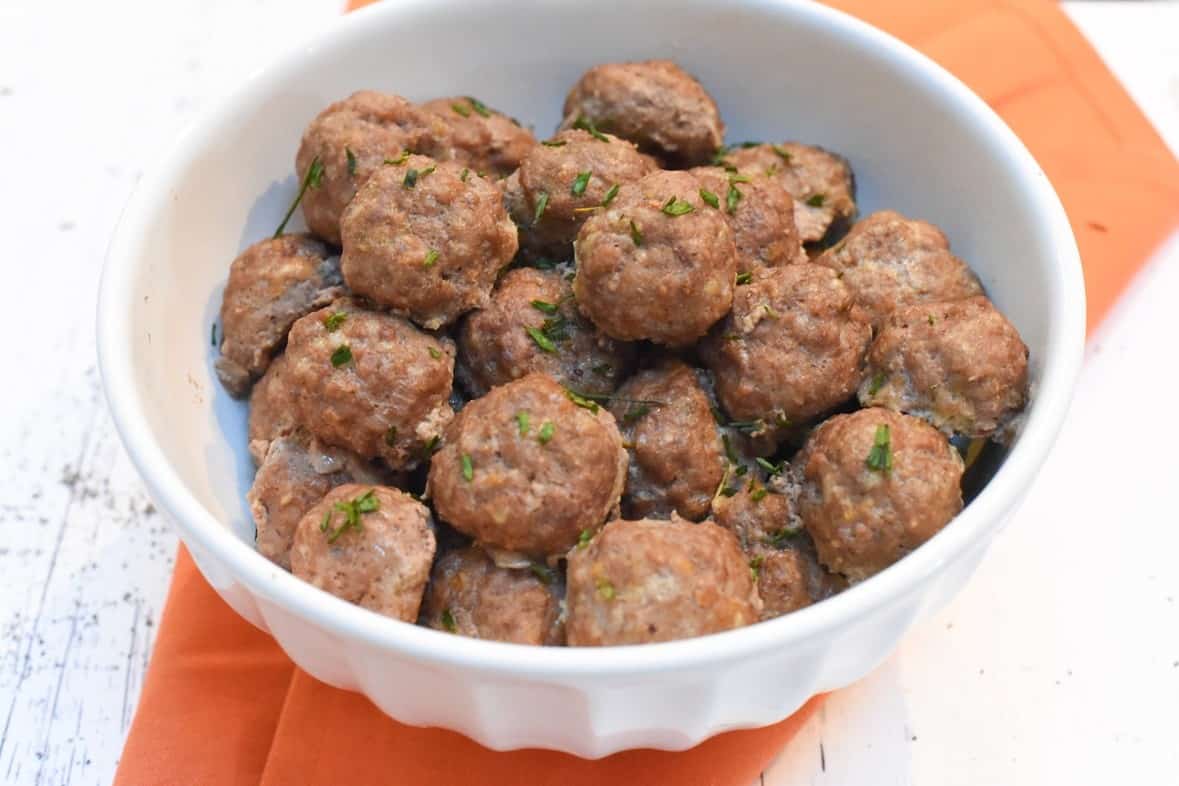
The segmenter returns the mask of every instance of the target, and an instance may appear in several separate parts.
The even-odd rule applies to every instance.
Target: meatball
[[[963,469],[962,458],[941,433],[920,419],[877,407],[831,418],[816,429],[793,464],[800,486],[797,509],[803,524],[815,543],[821,563],[856,582],[879,572],[918,547],[945,526],[963,507],[960,485]]]
[[[335,487],[347,483],[381,483],[389,480],[364,460],[346,450],[324,446],[304,435],[295,435],[271,440],[247,497],[256,527],[257,550],[284,569],[290,569],[290,551],[297,525],[307,511]]]
[[[447,127],[435,116],[416,107],[401,97],[372,91],[360,91],[327,107],[312,121],[304,132],[296,159],[296,172],[300,182],[309,183],[300,202],[307,225],[317,236],[336,244],[340,243],[339,221],[343,210],[370,175],[381,168],[385,159],[396,159],[403,150],[419,150],[431,139],[445,138]],[[319,179],[310,176],[312,164],[317,161],[321,172]]]
[[[438,160],[452,160],[477,172],[500,178],[506,177],[518,168],[524,157],[537,142],[533,134],[511,118],[470,97],[437,98],[422,104],[421,108],[438,118],[448,129],[446,136],[431,143],[427,151]]]
[[[922,417],[947,434],[962,434],[972,437],[989,437],[1022,409],[1026,401],[1028,351],[1015,328],[983,295],[957,301],[912,304],[898,308],[888,317],[868,353],[868,375],[860,387],[859,399],[866,406],[878,406]]]
[[[871,337],[871,327],[854,303],[850,291],[832,270],[807,263],[755,272],[751,283],[737,288],[732,312],[702,345],[702,356],[715,377],[718,397],[727,414],[741,421],[759,421],[754,431],[781,429],[818,417],[852,396],[861,381],[865,354]]]
[[[271,363],[267,370],[254,386],[249,396],[248,429],[248,448],[255,465],[261,465],[268,451],[271,440],[291,434],[297,427],[291,403],[293,392],[286,374],[287,358],[285,354],[280,354]]]
[[[520,244],[527,258],[547,257],[560,261],[571,258],[572,244],[582,224],[595,208],[613,200],[618,186],[636,181],[655,169],[655,164],[647,157],[639,153],[631,143],[600,133],[592,134],[581,129],[562,132],[532,148],[522,161],[518,171],[505,182],[505,200],[512,217],[520,229]]]
[[[501,193],[494,185],[452,162],[437,162],[427,157],[412,155],[374,171],[345,210],[340,222],[343,250],[341,266],[345,280],[352,291],[387,306],[431,330],[450,323],[466,311],[486,305],[498,272],[509,263],[517,248],[516,229],[503,206]]]
[[[573,287],[580,310],[607,334],[622,340],[646,339],[669,346],[682,346],[694,342],[728,312],[733,302],[737,256],[731,228],[723,213],[702,200],[698,180],[689,172],[657,172],[622,188],[610,206],[592,216],[581,229],[576,246],[577,272]]]
[[[708,193],[711,200],[722,206],[732,229],[738,257],[737,267],[738,273],[749,273],[760,267],[774,267],[807,260],[794,222],[794,204],[791,196],[777,179],[760,174],[745,175],[730,173],[719,167],[698,167],[690,171],[701,181],[701,185]]]
[[[846,159],[819,147],[793,142],[786,142],[779,145],[767,144],[746,145],[724,151],[722,161],[746,174],[762,173],[776,178],[794,198],[794,218],[799,236],[804,243],[815,244],[832,239],[845,231],[856,216],[855,185],[853,173]]]
[[[611,411],[620,425],[624,442],[630,454],[627,482],[622,505],[623,515],[630,518],[667,518],[674,512],[687,519],[698,520],[708,515],[712,497],[724,473],[724,450],[708,397],[698,381],[695,370],[681,362],[672,360],[634,375],[621,387],[611,405]]]
[[[566,633],[568,644],[575,646],[623,645],[674,640],[713,633],[747,625],[757,621],[761,605],[754,586],[748,561],[732,533],[707,520],[697,524],[673,516],[671,520],[613,520],[586,547],[574,549],[568,556]]]
[[[500,567],[480,548],[473,546],[448,553],[436,563],[423,608],[423,623],[430,627],[476,638],[532,645],[560,645],[563,641],[563,631],[560,622],[560,601],[555,591],[555,576],[547,567],[537,565],[535,570]]]
[[[520,267],[506,274],[493,293],[488,306],[467,316],[457,334],[459,360],[456,372],[465,389],[473,396],[483,396],[490,388],[536,372],[544,372],[577,391],[594,394],[608,394],[614,391],[632,364],[633,347],[605,336],[580,314],[573,299],[572,287],[563,269],[545,271]]]
[[[722,143],[725,129],[715,102],[698,81],[673,62],[665,60],[602,64],[589,69],[573,87],[565,100],[563,129],[580,124],[590,124],[635,143],[643,150],[678,166],[690,166],[707,161]]]
[[[758,592],[763,602],[760,620],[767,620],[784,615],[825,599],[845,589],[847,585],[846,579],[826,571],[818,561],[813,545],[805,533],[799,533],[797,543],[781,549],[763,548],[756,551],[750,562],[756,576]]]
[[[874,325],[879,325],[898,306],[912,303],[955,300],[982,294],[982,288],[974,274],[964,262],[950,252],[948,239],[936,226],[920,220],[911,220],[894,211],[879,211],[859,221],[842,241],[816,258],[815,262],[838,271],[860,304],[867,310]]]
[[[448,402],[453,382],[454,346],[450,339],[424,333],[400,317],[363,309],[352,301],[344,300],[298,320],[290,332],[284,376],[296,421],[325,443],[346,448],[366,458],[381,457],[397,470],[415,467],[430,444],[435,443],[454,414]]]
[[[325,244],[309,235],[293,234],[263,240],[249,247],[233,261],[222,301],[220,315],[222,338],[216,372],[225,388],[236,397],[244,397],[254,382],[267,368],[274,354],[285,340],[290,327],[298,318],[328,304],[344,293],[338,258]]]
[[[785,475],[777,475],[764,482],[755,469],[738,477],[731,471],[712,504],[712,519],[720,526],[732,531],[745,551],[752,554],[763,548],[781,546],[801,530],[801,524],[794,509],[793,497],[796,492]]]
[[[292,572],[297,577],[340,598],[389,617],[412,623],[417,620],[436,547],[431,517],[427,507],[400,490],[379,486],[347,484],[336,487],[306,513],[298,524],[290,554]]]
[[[431,461],[427,488],[439,515],[455,528],[487,545],[539,557],[561,554],[577,542],[583,531],[595,531],[617,506],[625,482],[627,457],[612,416],[594,404],[569,393],[548,375],[534,374],[492,389],[488,394],[467,404],[447,431],[445,443]]]

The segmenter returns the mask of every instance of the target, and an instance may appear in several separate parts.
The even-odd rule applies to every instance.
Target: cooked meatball
[[[395,469],[409,469],[418,463],[427,446],[437,439],[454,414],[448,402],[451,391],[455,350],[452,340],[424,333],[399,316],[365,310],[352,301],[343,300],[299,320],[291,330],[286,354],[288,361],[284,372],[296,421],[327,444],[344,447],[366,458],[381,457]]]
[[[724,451],[709,399],[699,382],[695,370],[681,362],[672,360],[634,375],[621,387],[611,405],[611,411],[620,425],[624,443],[630,454],[627,482],[622,505],[623,515],[629,518],[668,518],[674,512],[687,519],[698,520],[708,515],[711,500],[724,473]]]
[[[672,61],[652,60],[643,62],[602,64],[589,69],[573,87],[565,100],[563,129],[586,122],[635,143],[643,150],[678,166],[690,166],[707,161],[722,143],[725,129],[715,102],[699,82]]]
[[[862,379],[864,358],[871,336],[871,328],[834,271],[808,263],[755,272],[751,284],[738,286],[731,314],[714,330],[702,347],[702,356],[714,375],[718,397],[728,414],[739,421],[757,421],[769,431],[784,429],[819,416],[851,397]]]
[[[794,198],[794,218],[799,236],[804,243],[813,244],[828,240],[844,232],[854,219],[857,211],[855,200],[855,185],[853,173],[846,159],[819,147],[793,142],[786,142],[779,145],[765,144],[738,147],[724,152],[722,160],[745,174],[762,173],[776,178]]]
[[[294,432],[297,426],[291,403],[294,394],[285,371],[288,362],[285,354],[280,354],[271,363],[267,370],[254,386],[249,396],[248,429],[248,448],[255,465],[261,465],[269,449],[270,441]]]
[[[617,506],[625,482],[627,456],[612,415],[595,405],[572,396],[548,375],[534,374],[492,389],[488,394],[467,404],[448,429],[443,447],[432,457],[427,488],[439,515],[456,529],[490,546],[537,556],[559,555],[577,542],[582,532],[596,530]]]
[[[790,486],[788,477],[777,475],[767,481],[762,479],[760,471],[750,471],[738,477],[731,470],[712,504],[712,519],[719,525],[733,532],[744,550],[751,554],[762,548],[783,545],[802,528],[794,508],[793,498],[795,491]]]
[[[780,549],[763,547],[754,552],[751,563],[757,576],[757,589],[763,603],[760,619],[765,620],[784,615],[825,599],[845,589],[847,585],[846,579],[825,570],[818,561],[814,548],[804,531],[798,535],[797,542]]]
[[[807,260],[794,222],[794,204],[791,196],[777,179],[756,173],[747,175],[735,174],[718,167],[700,167],[690,170],[699,180],[711,199],[721,206],[732,228],[738,259],[738,273],[748,273],[760,267],[774,267]]]
[[[475,638],[533,645],[560,645],[564,639],[560,621],[560,601],[555,591],[556,578],[551,570],[539,564],[535,570],[500,567],[480,548],[472,546],[445,554],[435,565],[423,609],[423,623],[430,627]]]
[[[517,172],[505,182],[505,200],[512,217],[519,226],[521,247],[529,258],[547,257],[561,262],[572,257],[572,244],[586,218],[618,191],[613,187],[636,181],[653,170],[656,166],[649,158],[639,153],[631,143],[605,134],[594,134],[581,130],[564,131],[532,148],[524,158]]]
[[[798,511],[803,524],[815,542],[821,563],[856,582],[879,572],[920,546],[949,522],[963,507],[960,485],[963,469],[962,458],[941,433],[920,419],[877,407],[831,418],[816,429],[793,464],[800,485]]]
[[[307,511],[335,487],[347,483],[384,483],[390,480],[366,461],[344,449],[327,447],[303,434],[276,438],[270,442],[247,497],[256,527],[256,540],[258,552],[285,569],[290,569],[290,551],[297,525]]]
[[[748,561],[732,533],[707,520],[697,524],[673,516],[672,520],[612,520],[583,548],[575,548],[568,554],[566,639],[571,646],[623,645],[673,640],[714,633],[756,622],[762,605],[754,586]]]
[[[576,248],[577,272],[573,287],[580,310],[607,334],[622,340],[646,339],[671,346],[691,344],[727,313],[732,305],[737,265],[733,233],[723,213],[701,199],[698,180],[688,172],[656,172],[631,185],[623,185],[609,207],[593,215],[580,230]]]
[[[537,142],[533,134],[511,118],[470,97],[437,98],[422,104],[421,108],[438,118],[448,128],[448,135],[427,145],[430,156],[441,160],[452,160],[475,171],[498,178],[506,177],[518,168],[524,157]]]
[[[989,437],[1024,406],[1027,394],[1027,367],[1028,351],[1015,328],[983,295],[957,301],[912,304],[898,308],[887,318],[868,355],[868,373],[858,392],[864,406],[880,406],[926,419],[947,434],[961,434],[973,437]]]
[[[564,268],[544,271],[530,268],[518,268],[506,274],[495,289],[488,306],[467,316],[458,334],[459,359],[456,372],[464,388],[473,396],[483,396],[490,388],[536,372],[547,373],[566,386],[585,393],[606,394],[612,393],[632,365],[633,347],[605,336],[578,311]]]
[[[386,306],[427,328],[434,329],[450,323],[466,311],[486,305],[498,272],[509,263],[517,248],[516,229],[503,206],[501,193],[494,185],[452,162],[437,162],[427,157],[412,155],[400,162],[385,165],[372,174],[345,210],[340,222],[343,250],[341,266],[345,280],[353,292]]]
[[[950,252],[948,239],[935,225],[919,220],[911,220],[894,211],[879,211],[859,221],[842,241],[816,258],[815,262],[838,271],[858,302],[866,309],[873,324],[878,326],[897,307],[912,303],[955,300],[982,294],[982,288],[974,274],[964,262]]]
[[[307,225],[315,234],[332,243],[340,243],[339,221],[343,210],[370,175],[381,168],[385,159],[395,159],[405,150],[420,150],[429,139],[445,138],[447,127],[435,116],[416,107],[401,97],[372,91],[360,91],[327,107],[310,124],[304,132],[296,159],[296,173],[301,183],[309,182],[300,202]],[[316,159],[323,170],[318,182],[307,177]]]
[[[338,258],[327,245],[309,235],[293,234],[263,240],[249,247],[233,261],[223,297],[220,313],[222,337],[216,371],[223,385],[235,398],[246,395],[254,381],[265,372],[273,356],[285,340],[290,326],[300,317],[326,305],[344,293]]]
[[[412,623],[417,620],[436,547],[431,517],[427,507],[402,491],[388,487],[353,484],[337,486],[306,513],[297,526],[290,556],[292,573],[299,578],[340,598],[389,617]]]

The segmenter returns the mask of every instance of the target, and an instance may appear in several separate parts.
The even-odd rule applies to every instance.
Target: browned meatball
[[[472,546],[445,555],[435,565],[422,612],[424,624],[433,628],[475,638],[533,645],[560,645],[563,641],[563,631],[560,622],[560,601],[555,591],[556,578],[548,568],[538,565],[535,570],[500,567],[480,548]]]
[[[731,469],[712,504],[712,519],[719,525],[733,532],[744,550],[751,554],[762,548],[783,546],[802,527],[795,510],[793,499],[795,491],[790,485],[788,477],[779,474],[765,481],[759,471],[749,471],[738,477]]]
[[[762,605],[754,586],[748,561],[732,533],[707,520],[697,524],[673,516],[671,520],[613,520],[586,547],[573,549],[568,556],[566,641],[572,646],[622,645],[675,640],[719,632],[756,622]]]
[[[634,348],[604,335],[578,311],[565,268],[545,271],[521,267],[506,274],[496,288],[487,307],[468,315],[462,324],[458,337],[459,360],[456,372],[465,389],[473,396],[483,396],[490,388],[536,372],[546,372],[565,385],[583,393],[606,394],[613,392],[630,367]]]
[[[945,526],[963,507],[960,485],[963,469],[963,460],[942,434],[922,420],[876,407],[831,418],[816,429],[793,465],[800,484],[798,511],[804,526],[814,540],[822,564],[856,582],[877,573],[918,547]]]
[[[843,233],[854,219],[856,212],[854,175],[846,159],[819,147],[793,142],[786,142],[779,145],[767,144],[740,146],[724,152],[722,160],[745,174],[762,173],[776,178],[794,198],[794,216],[798,234],[804,243],[813,244]]]
[[[627,483],[623,499],[623,514],[630,518],[667,518],[674,512],[687,519],[698,520],[708,515],[711,499],[724,473],[724,451],[709,399],[699,382],[695,370],[681,362],[672,360],[634,375],[621,387],[610,408],[620,426],[624,442],[630,454]]]
[[[297,525],[307,511],[324,497],[333,487],[348,483],[384,483],[390,480],[366,461],[344,449],[327,447],[303,434],[276,438],[271,441],[247,497],[256,527],[256,541],[258,552],[285,569],[290,569],[290,551]]]
[[[400,490],[379,486],[347,484],[336,487],[307,512],[298,524],[290,556],[292,573],[305,581],[340,598],[389,617],[412,623],[417,619],[436,547],[432,520],[427,507]]]
[[[426,446],[437,439],[454,414],[448,402],[453,380],[454,346],[450,339],[424,333],[405,320],[392,315],[365,310],[352,301],[343,300],[299,320],[291,330],[286,354],[288,361],[284,372],[296,421],[327,444],[344,447],[366,458],[381,457],[395,469],[412,468],[421,460]]]
[[[559,555],[577,542],[582,532],[596,530],[617,506],[625,482],[627,457],[611,414],[582,399],[580,407],[565,389],[546,374],[533,374],[493,389],[486,395],[467,404],[447,431],[444,447],[432,458],[427,487],[440,517],[460,531],[488,545],[536,556]]]
[[[797,542],[780,549],[762,547],[754,552],[750,563],[757,577],[757,589],[763,603],[760,619],[765,620],[784,615],[825,599],[845,589],[847,585],[846,579],[824,569],[818,561],[813,545],[804,531],[798,535]]]
[[[913,304],[900,307],[889,316],[872,345],[868,357],[868,373],[858,392],[864,406],[879,406],[924,418],[947,434],[958,433],[973,437],[989,437],[1022,409],[1026,401],[1028,351],[1014,326],[983,295],[957,301]]]
[[[360,91],[327,107],[310,124],[304,132],[296,159],[296,171],[300,182],[310,182],[300,202],[307,225],[315,234],[333,243],[340,243],[339,220],[345,207],[368,177],[383,166],[384,160],[397,158],[403,150],[420,150],[428,140],[446,137],[447,128],[437,117],[414,106],[401,97],[372,91]],[[312,165],[317,159],[323,172],[317,185],[307,177]]]
[[[611,203],[618,191],[613,187],[636,181],[656,167],[649,158],[639,153],[631,143],[605,134],[593,135],[581,129],[562,132],[532,148],[521,162],[519,170],[505,182],[505,200],[512,217],[520,228],[520,244],[528,258],[548,257],[562,262],[572,256],[572,244],[585,220],[610,197]]]
[[[254,462],[257,466],[263,462],[272,440],[291,434],[297,426],[291,401],[293,393],[285,371],[288,362],[285,354],[280,354],[272,362],[261,378],[254,386],[250,394],[248,420],[248,448]]]
[[[700,167],[691,170],[707,193],[701,196],[717,203],[723,210],[732,228],[738,257],[738,273],[748,273],[760,267],[776,267],[807,259],[795,227],[793,199],[777,179],[760,174],[736,174],[717,167]]]
[[[709,337],[702,347],[702,356],[713,373],[719,399],[730,416],[741,421],[758,421],[767,429],[783,428],[817,417],[852,396],[862,378],[864,357],[872,330],[834,271],[808,263],[755,272],[751,284],[738,287],[731,314]]]
[[[388,164],[373,173],[345,210],[341,220],[343,275],[352,291],[387,306],[431,330],[450,323],[463,313],[487,303],[498,272],[509,263],[517,248],[516,229],[503,206],[501,192],[492,184],[456,164],[413,155],[397,164]]]
[[[954,300],[983,294],[978,280],[966,264],[950,252],[948,239],[937,227],[927,222],[908,219],[894,211],[879,211],[859,221],[842,241],[816,258],[815,262],[838,271],[858,302],[867,310],[874,325],[879,325],[896,307],[911,303]]]
[[[338,258],[327,245],[309,235],[293,234],[263,240],[249,247],[233,261],[223,296],[220,314],[222,337],[216,371],[221,382],[232,395],[242,398],[268,366],[272,357],[286,338],[290,326],[300,317],[326,305],[344,293]]]
[[[715,102],[699,82],[673,62],[664,59],[640,62],[603,64],[593,67],[582,76],[569,93],[564,104],[564,128],[587,122],[637,144],[643,150],[658,156],[677,166],[689,166],[707,161],[722,143],[725,128]]]
[[[657,172],[622,188],[610,206],[591,217],[580,230],[576,247],[577,273],[573,286],[580,310],[607,334],[622,340],[647,339],[670,346],[682,346],[697,340],[731,308],[737,267],[733,233],[723,213],[700,198],[698,180],[689,172]]]
[[[431,156],[440,160],[452,160],[477,172],[500,178],[506,177],[518,168],[524,157],[536,143],[534,135],[511,118],[470,97],[437,98],[422,104],[421,108],[438,118],[448,129],[446,136],[429,144],[428,151]]]

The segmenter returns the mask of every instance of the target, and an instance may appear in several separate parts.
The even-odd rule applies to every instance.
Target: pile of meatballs
[[[540,141],[517,121],[468,96],[415,103],[390,94],[362,91],[326,107],[306,128],[297,154],[298,200],[308,232],[276,235],[249,247],[232,263],[221,309],[218,375],[231,395],[249,398],[249,449],[258,471],[248,495],[261,554],[314,586],[383,615],[464,636],[536,645],[621,645],[694,637],[774,618],[815,603],[892,565],[947,525],[962,508],[966,448],[1009,434],[1027,399],[1027,348],[937,227],[887,210],[858,217],[853,174],[845,158],[798,142],[726,144],[716,104],[700,83],[671,61],[594,66],[572,87],[556,134]]]

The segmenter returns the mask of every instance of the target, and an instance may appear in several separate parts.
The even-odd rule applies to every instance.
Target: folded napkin
[[[116,779],[116,786],[294,786],[301,784],[464,786],[639,784],[646,786],[747,786],[813,712],[819,699],[814,699],[787,721],[764,729],[727,733],[686,752],[629,751],[595,762],[546,751],[492,752],[451,731],[411,728],[386,718],[364,698],[320,684],[296,668],[269,638],[241,620],[209,589],[182,548],[149,671]],[[1060,193],[1081,247],[1089,302],[1089,324],[1093,327],[1156,246],[1179,225],[1179,164],[1091,47],[1054,4],[1032,0],[890,0],[833,0],[832,4],[887,30],[928,54],[965,81],[996,109],[1030,148]]]

